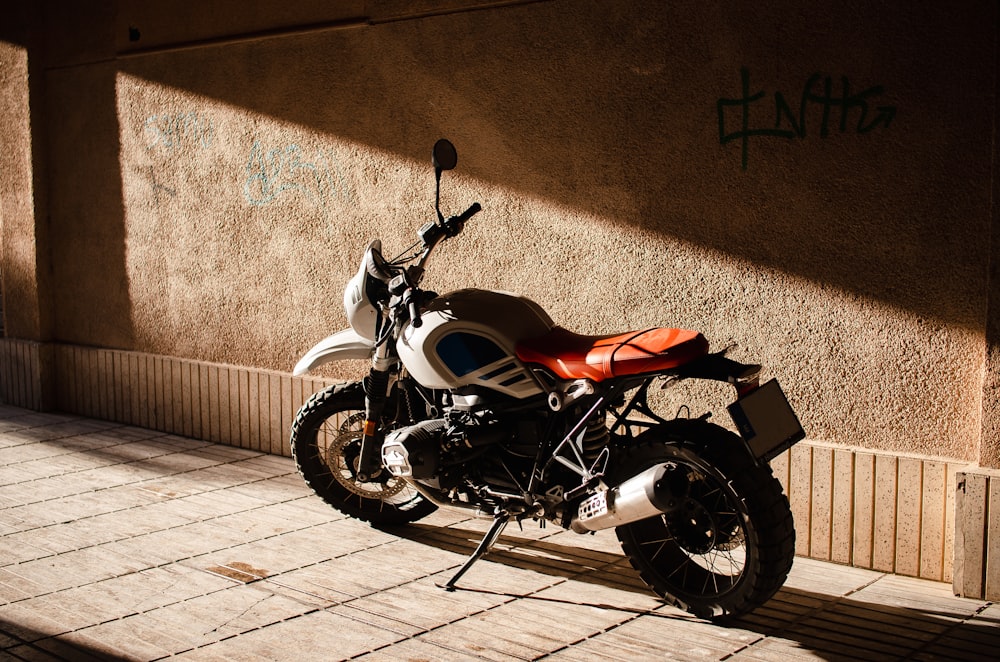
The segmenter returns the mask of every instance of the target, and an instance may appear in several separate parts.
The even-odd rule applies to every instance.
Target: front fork
[[[360,482],[366,482],[376,478],[382,469],[381,449],[384,438],[384,430],[379,424],[387,402],[391,383],[390,377],[392,369],[396,366],[398,359],[391,355],[390,342],[379,345],[376,349],[368,379],[364,382],[366,414],[356,476]]]

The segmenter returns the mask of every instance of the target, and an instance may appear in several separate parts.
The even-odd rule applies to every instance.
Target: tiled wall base
[[[966,468],[967,464],[940,459],[908,456],[803,442],[772,461],[772,469],[786,489],[796,522],[797,553],[803,556],[887,572],[947,582],[952,581],[956,472]]]
[[[995,601],[1000,600],[1000,472],[974,468],[957,474],[956,509],[956,550],[953,588],[956,594],[965,597]]]
[[[52,346],[42,343],[0,338],[0,402],[35,410],[48,410],[54,406],[50,390],[42,388],[51,380],[45,378],[45,374],[52,370]]]
[[[310,394],[327,386],[330,382],[241,367],[213,364],[133,352],[0,340],[0,400],[33,409],[48,408],[41,377],[47,369],[53,375],[50,401],[55,409],[276,454],[289,455],[288,432],[296,411]],[[804,442],[772,461],[773,469],[788,493],[796,521],[798,555],[938,581],[952,581],[955,544],[956,474],[968,466],[940,459],[910,457]],[[993,488],[993,503],[998,502],[1000,488]],[[989,521],[994,531],[1000,531],[1000,521]],[[1000,506],[991,517],[1000,520]]]
[[[57,409],[102,419],[117,421],[185,436],[286,456],[290,455],[288,433],[295,413],[312,393],[326,387],[330,382],[308,378],[294,378],[287,374],[236,366],[199,362],[158,355],[57,345],[54,354],[56,370],[55,402]]]

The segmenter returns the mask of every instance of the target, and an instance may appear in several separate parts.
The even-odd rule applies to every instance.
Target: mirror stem
[[[444,225],[444,218],[440,208],[440,188],[441,174],[442,172],[440,168],[436,168],[435,171],[436,182],[435,205],[439,225]]]

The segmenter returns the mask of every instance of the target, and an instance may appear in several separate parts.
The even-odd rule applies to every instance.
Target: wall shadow
[[[553,1],[481,11],[459,11],[409,20],[373,15],[372,25],[136,55],[118,60],[121,71],[422,162],[437,137],[448,136],[458,145],[463,174],[641,230],[675,238],[751,263],[892,305],[922,317],[977,330],[983,329],[989,248],[992,104],[981,102],[983,90],[991,95],[995,7],[910,7],[905,20],[859,3],[809,9],[793,3],[720,9],[647,2],[632,12],[619,12],[602,3]],[[785,25],[810,27],[797,36]],[[783,52],[788,62],[773,62]]]
[[[63,636],[53,636],[46,633],[6,619],[0,619],[0,637],[3,641],[1,650],[12,659],[48,659],[117,662],[127,660],[134,660],[135,656],[120,654],[110,647],[88,646],[77,640],[71,641]]]
[[[125,213],[119,165],[118,112],[116,105],[116,69],[111,59],[101,58],[111,50],[112,27],[100,19],[114,9],[107,3],[58,3],[24,3],[6,8],[0,39],[23,46],[28,53],[29,97],[22,100],[30,112],[31,134],[30,145],[10,145],[10,149],[31,149],[32,167],[29,183],[34,215],[34,248],[38,266],[29,283],[4,282],[8,306],[20,293],[12,290],[33,286],[38,288],[38,305],[42,322],[35,338],[11,326],[9,333],[32,340],[59,341],[93,346],[130,347],[134,336],[125,260]]]

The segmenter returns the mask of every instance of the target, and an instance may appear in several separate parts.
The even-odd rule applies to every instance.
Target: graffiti
[[[201,148],[206,148],[210,146],[214,138],[215,130],[214,124],[211,118],[197,112],[187,112],[185,113],[172,113],[152,115],[146,119],[144,127],[151,148],[159,146],[167,150],[171,150],[188,145],[196,145]]]
[[[265,149],[257,139],[253,144],[245,170],[244,194],[247,201],[253,206],[262,206],[272,202],[287,192],[303,195],[322,208],[330,201],[339,198],[347,199],[349,194],[332,150],[317,149],[310,155],[294,143],[281,148]]]
[[[750,138],[769,137],[790,140],[807,138],[807,126],[811,120],[814,131],[818,120],[818,135],[822,138],[828,137],[832,129],[844,134],[853,131],[858,134],[864,134],[879,128],[888,128],[896,113],[896,106],[877,104],[877,98],[885,92],[882,86],[874,86],[858,92],[852,91],[850,81],[846,76],[842,77],[836,93],[832,77],[815,74],[809,77],[802,89],[797,108],[793,108],[783,93],[774,92],[773,118],[766,115],[770,109],[763,90],[752,94],[748,68],[741,68],[742,89],[740,98],[719,98],[717,104],[720,144],[725,145],[733,141],[739,141],[742,149],[742,169],[747,170]],[[727,132],[726,113],[729,108],[736,108],[739,116],[738,129]],[[768,119],[774,119],[769,125],[751,121],[751,106],[763,113]]]
[[[159,205],[161,201],[161,192],[166,194],[170,198],[176,198],[177,194],[177,189],[161,184],[158,180],[152,166],[147,166],[148,178],[152,188],[155,204]]]

